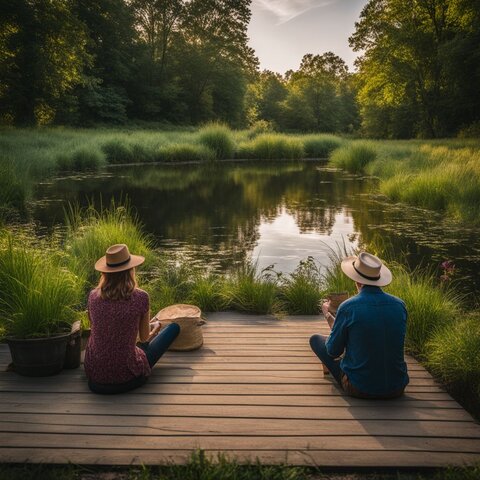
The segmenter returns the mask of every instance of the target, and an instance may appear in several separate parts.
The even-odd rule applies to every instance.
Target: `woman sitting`
[[[105,256],[96,262],[95,269],[101,273],[101,278],[97,287],[91,291],[88,300],[88,312],[91,325],[91,333],[86,350],[84,365],[90,388],[95,393],[109,394],[125,392],[143,385],[147,380],[153,366],[165,352],[179,334],[181,328],[175,323],[170,324],[160,332],[161,325],[157,323],[151,331],[149,297],[147,293],[137,287],[135,268],[144,262],[144,257],[130,254],[127,245],[119,244],[108,248]],[[136,346],[138,336],[140,340],[140,348]]]

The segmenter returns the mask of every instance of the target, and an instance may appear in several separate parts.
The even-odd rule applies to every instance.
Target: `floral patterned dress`
[[[149,298],[146,292],[136,288],[128,300],[105,300],[101,298],[97,288],[90,292],[88,300],[88,307],[91,323],[91,333],[85,353],[84,368],[89,380],[99,384],[117,384],[127,382],[135,377],[148,376],[151,370],[144,351],[136,346],[136,343],[140,321],[149,310]]]

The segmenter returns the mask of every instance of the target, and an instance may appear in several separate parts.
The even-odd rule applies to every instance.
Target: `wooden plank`
[[[441,408],[464,409],[446,393],[408,393],[397,399],[392,399],[383,401],[359,399],[344,395],[334,396],[316,396],[292,395],[288,396],[278,395],[226,395],[222,394],[210,395],[168,394],[161,395],[145,393],[140,389],[122,395],[110,396],[95,395],[90,392],[74,393],[52,393],[48,392],[26,393],[20,397],[17,392],[0,392],[0,402],[5,405],[10,404],[28,403],[39,404],[45,403],[50,404],[56,403],[69,405],[73,404],[104,405],[114,406],[119,405],[130,405],[134,408],[139,408],[143,405],[234,405],[297,406],[345,407],[360,406],[375,408],[381,408],[395,406],[406,408]]]
[[[11,413],[48,414],[55,416],[63,414],[110,416],[122,417],[127,416],[170,417],[179,417],[254,418],[262,419],[267,418],[287,419],[338,420],[423,420],[472,422],[472,418],[466,411],[458,409],[442,409],[430,408],[418,409],[411,406],[401,408],[397,405],[374,409],[370,406],[351,406],[347,409],[343,406],[305,406],[301,407],[283,406],[272,406],[218,405],[214,408],[210,405],[143,405],[133,410],[131,405],[115,405],[114,409],[108,404],[101,405],[89,404],[32,404],[17,403],[0,405],[0,413],[7,414],[7,420]],[[119,418],[118,423],[122,422],[123,418]]]
[[[281,373],[272,372],[265,375],[252,375],[243,373],[232,375],[228,373],[212,375],[208,374],[199,374],[193,371],[189,374],[182,375],[178,375],[174,372],[163,372],[160,370],[154,372],[149,379],[149,384],[183,384],[187,383],[191,384],[232,385],[237,384],[260,385],[280,384],[291,385],[297,385],[301,388],[306,385],[317,385],[321,386],[330,384],[335,381],[329,376],[324,376],[321,370],[314,372],[310,375],[297,375],[294,371]],[[56,385],[60,382],[64,386],[72,385],[77,383],[86,381],[86,377],[84,373],[79,373],[67,375],[60,375],[56,377],[33,381],[25,378],[19,379],[0,377],[0,388],[5,389],[13,384],[22,386],[35,385],[47,386]],[[410,378],[409,388],[416,387],[440,387],[433,379],[426,377],[421,378]]]
[[[163,451],[185,449],[195,449],[232,451],[245,450],[277,450],[294,451],[298,450],[365,451],[373,450],[382,451],[403,451],[480,453],[480,442],[474,439],[401,437],[378,436],[374,437],[344,436],[269,436],[244,437],[224,436],[177,436],[173,435],[161,436],[156,435],[135,437],[134,444],[130,435],[115,435],[114,442],[115,449],[129,450],[138,448],[147,449],[157,449]],[[34,436],[22,433],[10,433],[8,440],[8,447],[53,448],[62,448],[67,444],[69,448],[102,449],[112,447],[112,439],[104,435],[51,434],[45,433]]]
[[[265,418],[260,421],[252,418],[176,417],[123,416],[120,423],[118,416],[77,415],[61,414],[53,416],[23,413],[19,414],[12,413],[5,419],[0,419],[0,432],[4,432],[1,445],[8,446],[8,432],[39,433],[65,433],[111,435],[205,435],[233,435],[262,436],[277,435],[298,436],[338,435],[385,436],[405,436],[455,438],[471,438],[480,439],[480,430],[478,425],[471,421],[467,422],[426,420],[386,420],[296,419],[275,419]]]
[[[162,382],[156,383],[148,381],[142,388],[142,392],[147,393],[165,394],[174,393],[178,394],[185,393],[202,395],[200,394],[259,395],[311,395],[315,396],[326,395],[345,395],[334,383],[327,383],[323,385],[313,385],[243,384],[203,384],[179,383],[175,384]],[[87,382],[75,382],[60,383],[33,382],[24,384],[4,382],[0,383],[0,390],[7,392],[38,392],[45,391],[50,392],[67,393],[88,392]],[[438,386],[408,386],[406,391],[410,393],[439,393],[443,391]]]

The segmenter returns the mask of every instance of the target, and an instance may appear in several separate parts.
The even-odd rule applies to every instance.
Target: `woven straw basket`
[[[203,343],[203,336],[201,326],[207,322],[201,317],[201,311],[199,307],[193,305],[181,304],[175,304],[167,307],[159,311],[153,320],[159,320],[163,325],[175,322],[180,326],[180,332],[178,336],[172,344],[169,349],[175,351],[188,351],[197,349],[201,347]]]

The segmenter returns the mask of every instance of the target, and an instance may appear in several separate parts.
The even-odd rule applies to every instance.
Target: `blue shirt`
[[[383,292],[381,288],[374,286],[363,286],[358,295],[350,298],[341,304],[338,310],[332,331],[326,343],[327,353],[336,359],[345,352],[340,365],[352,385],[362,392],[373,395],[381,395],[390,393],[401,389],[407,385],[409,381],[406,364],[404,360],[404,343],[406,331],[407,313],[404,302],[398,298]]]

